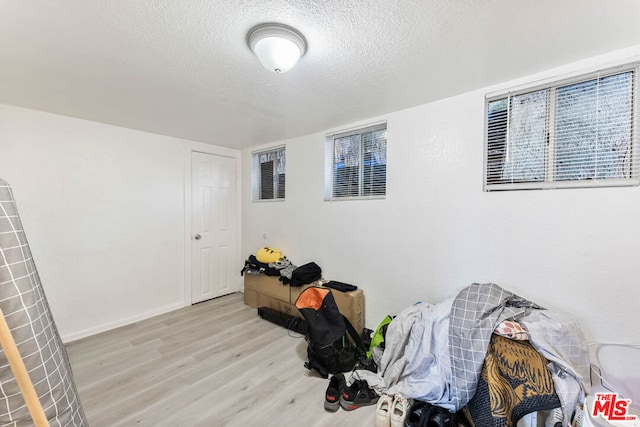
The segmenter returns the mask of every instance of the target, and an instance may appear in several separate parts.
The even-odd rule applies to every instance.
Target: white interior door
[[[236,201],[236,160],[233,158],[194,152],[192,156],[192,287],[192,304],[237,291],[237,284],[234,284],[234,274],[238,269],[234,255],[237,250],[236,226],[237,222]]]

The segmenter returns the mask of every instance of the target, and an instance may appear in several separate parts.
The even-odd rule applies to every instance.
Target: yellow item
[[[280,261],[284,256],[280,250],[274,248],[264,247],[257,250],[256,258],[259,262],[267,264],[272,263],[276,263]]]

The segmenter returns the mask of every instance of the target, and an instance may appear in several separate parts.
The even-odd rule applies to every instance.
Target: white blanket
[[[448,334],[450,309],[453,298],[435,305],[420,303],[405,309],[395,317],[388,327],[385,339],[385,350],[379,363],[378,374],[367,371],[354,371],[355,379],[364,379],[379,393],[395,394],[400,393],[407,397],[430,402],[453,411],[454,407],[450,390],[451,380],[451,372]]]

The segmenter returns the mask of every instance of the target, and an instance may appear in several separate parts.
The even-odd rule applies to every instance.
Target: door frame
[[[241,277],[239,273],[242,267],[242,260],[240,244],[241,238],[241,151],[233,149],[195,142],[185,142],[183,151],[184,177],[184,283],[183,306],[190,306],[192,297],[192,250],[191,246],[192,232],[192,170],[191,163],[192,153],[196,152],[232,158],[235,159],[236,167],[236,209],[237,213],[236,230],[236,252],[233,256],[238,268],[237,282],[235,288],[241,291]]]

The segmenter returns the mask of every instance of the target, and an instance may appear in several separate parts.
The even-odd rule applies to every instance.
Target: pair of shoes
[[[374,405],[378,402],[379,398],[378,394],[371,388],[369,386],[366,380],[357,380],[348,387],[346,387],[340,398],[340,406],[344,409],[350,411],[358,408],[364,406]]]
[[[413,402],[412,399],[408,399],[401,394],[399,392],[393,396],[384,394],[378,402],[376,414],[376,427],[405,427],[405,421],[408,415]]]
[[[413,403],[413,400],[407,398],[401,394],[397,393],[394,397],[391,409],[390,423],[390,427],[404,427],[405,421],[407,418],[411,407]]]
[[[444,408],[427,402],[417,400],[412,404],[404,424],[404,427],[425,427],[438,426],[468,426],[469,424],[465,416],[459,412],[453,413]]]
[[[394,396],[383,394],[380,398],[378,402],[376,413],[376,427],[390,427],[391,425],[390,417],[394,401]]]
[[[404,427],[421,427],[426,425],[429,416],[433,411],[433,405],[427,402],[416,400],[412,405],[410,409],[407,417],[405,421]]]
[[[327,389],[325,395],[324,407],[326,411],[334,412],[338,410],[340,406],[340,398],[345,388],[346,382],[344,375],[340,373],[331,377],[328,388]]]

